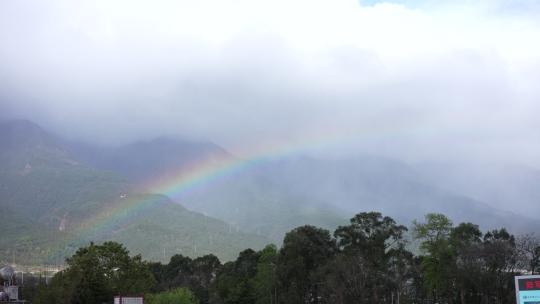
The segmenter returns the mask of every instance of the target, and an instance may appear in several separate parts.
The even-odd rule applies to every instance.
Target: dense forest
[[[24,293],[34,303],[111,303],[115,294],[144,294],[146,303],[278,304],[319,303],[453,303],[506,304],[515,301],[514,275],[540,272],[540,240],[533,235],[514,236],[503,228],[482,233],[477,225],[470,223],[453,224],[444,214],[426,214],[424,221],[414,222],[410,229],[377,212],[357,213],[348,225],[338,227],[332,235],[330,231],[312,226],[301,226],[287,233],[280,248],[270,245],[259,251],[248,249],[241,252],[236,260],[222,264],[215,255],[206,255],[193,259],[180,255],[173,255],[168,264],[143,261],[140,256],[130,257],[128,251],[119,243],[107,242],[100,245],[92,244],[77,251],[67,262],[68,267],[46,283],[39,279],[25,286]]]

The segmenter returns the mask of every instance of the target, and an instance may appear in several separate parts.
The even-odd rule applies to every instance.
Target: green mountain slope
[[[269,237],[279,242],[287,231],[299,225],[310,224],[332,229],[341,224],[351,215],[359,212],[377,210],[393,217],[404,223],[410,223],[415,219],[422,219],[425,213],[438,212],[446,214],[456,222],[469,221],[477,223],[485,230],[504,226],[516,233],[526,233],[538,230],[540,224],[527,214],[517,214],[496,208],[492,196],[470,196],[471,191],[452,191],[445,182],[451,172],[447,169],[436,170],[436,178],[424,178],[420,168],[397,160],[373,156],[360,155],[349,159],[320,159],[298,156],[260,162],[229,174],[213,179],[209,182],[171,198],[192,210],[224,220],[240,230]],[[133,181],[144,180],[146,171],[152,177],[164,177],[171,172],[181,172],[186,166],[199,164],[203,166],[215,157],[223,156],[230,157],[224,150],[210,143],[201,143],[168,139],[160,139],[127,145],[116,149],[101,149],[100,158],[92,160],[105,168],[118,173]],[[517,178],[513,183],[523,186],[517,189],[534,190],[534,178],[528,184]],[[504,183],[495,183],[500,191],[487,191],[502,194],[509,192]],[[529,204],[536,198],[535,191],[517,191],[526,194]],[[478,190],[489,179],[481,178],[473,188]],[[469,183],[468,178],[462,178],[465,184]],[[81,151],[96,150],[87,147]],[[491,172],[482,168],[481,172]]]
[[[237,256],[239,248],[255,247],[259,248],[269,241],[265,238],[236,231],[222,221],[197,213],[191,212],[163,196],[153,195],[140,195],[121,203],[123,204],[140,206],[140,201],[145,201],[144,206],[133,208],[127,206],[122,210],[133,210],[129,216],[118,220],[111,229],[110,238],[118,241],[131,248],[137,248],[141,251],[133,251],[143,253],[151,259],[167,258],[176,253],[191,256],[196,256],[213,253],[227,260],[233,259]],[[155,250],[145,250],[151,247]]]
[[[260,248],[270,241],[266,238],[231,230],[225,222],[187,210],[164,196],[138,193],[126,180],[115,173],[91,168],[77,162],[53,137],[31,123],[18,121],[0,124],[0,142],[5,143],[0,148],[0,206],[3,216],[0,229],[23,226],[24,228],[10,228],[9,238],[1,238],[8,245],[2,248],[4,254],[40,247],[42,252],[30,258],[19,257],[27,262],[57,262],[81,245],[93,241],[117,240],[125,243],[131,252],[138,253],[149,259],[161,259],[165,250],[166,258],[174,253],[196,256],[201,254],[212,253],[225,260],[233,259],[239,251],[247,247]],[[21,241],[29,238],[31,243]]]
[[[251,174],[254,172],[248,171],[220,181],[216,181],[209,187],[198,189],[178,198],[186,207],[224,220],[241,230],[267,236],[279,243],[287,232],[296,227],[308,224],[333,230],[339,226],[346,224],[346,218],[351,214],[339,213],[337,208],[332,208],[316,198],[309,198],[301,193],[294,193],[276,184],[270,179],[263,175]]]
[[[422,179],[414,168],[398,161],[381,158],[368,157],[345,160],[329,160],[300,157],[273,161],[258,165],[238,173],[176,199],[189,209],[205,213],[238,224],[240,228],[254,232],[267,231],[272,238],[288,229],[288,224],[304,222],[332,229],[332,225],[339,224],[339,215],[343,218],[359,212],[376,210],[388,215],[405,224],[409,224],[416,219],[422,219],[425,214],[435,212],[445,214],[456,222],[471,222],[479,224],[482,229],[492,229],[505,227],[514,233],[530,233],[540,230],[540,224],[532,215],[528,217],[495,208],[482,201],[439,187],[432,181]]]
[[[7,208],[0,203],[1,208],[0,217],[0,228],[1,232],[0,243],[0,264],[13,263],[18,263],[37,264],[47,260],[52,263],[54,260],[47,257],[53,252],[62,250],[58,241],[69,237],[66,233],[55,231],[41,224],[19,214]]]
[[[243,231],[271,238],[275,243],[280,243],[285,233],[296,227],[307,224],[315,225],[333,230],[338,226],[346,223],[350,214],[341,214],[319,200],[306,197],[306,195],[292,192],[278,185],[273,178],[267,178],[265,171],[255,174],[250,170],[238,174],[215,180],[194,189],[187,195],[180,195],[172,199],[193,210],[221,219],[231,224],[233,230]],[[137,183],[159,179],[173,172],[178,172],[216,161],[234,159],[224,149],[210,142],[200,142],[169,138],[159,138],[154,140],[138,142],[115,148],[96,147],[82,144],[71,144],[70,149],[78,158],[93,166],[116,172],[131,182]]]

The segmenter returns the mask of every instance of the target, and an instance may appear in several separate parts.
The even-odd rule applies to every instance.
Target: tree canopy
[[[514,301],[513,277],[524,272],[534,273],[539,271],[540,240],[533,235],[515,236],[503,228],[490,230],[484,233],[474,223],[460,223],[456,226],[444,214],[427,214],[424,219],[413,223],[410,236],[418,242],[412,243],[407,235],[408,229],[391,218],[376,212],[364,212],[354,216],[348,225],[339,226],[332,235],[329,230],[307,225],[296,228],[287,233],[280,248],[271,244],[259,251],[248,249],[240,252],[236,260],[222,264],[216,256],[209,255],[193,258],[177,254],[171,257],[167,264],[143,262],[140,256],[132,256],[120,243],[108,242],[98,245],[94,244],[81,248],[67,260],[68,267],[55,275],[48,285],[41,284],[33,294],[33,303],[111,303],[113,296],[119,294],[145,294],[148,303],[223,304],[289,304],[322,303],[334,304],[367,303],[395,304],[420,303],[492,303],[501,304]]]

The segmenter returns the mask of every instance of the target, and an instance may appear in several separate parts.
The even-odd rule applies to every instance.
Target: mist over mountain
[[[95,167],[114,171],[128,178],[133,183],[142,183],[158,179],[170,171],[176,172],[182,168],[187,169],[190,164],[206,161],[231,157],[224,149],[211,142],[197,142],[183,139],[166,137],[161,137],[152,140],[144,141],[140,141],[116,147],[112,146],[98,146],[89,144],[72,142],[66,142],[71,152],[84,162]]]
[[[139,192],[129,180],[117,173],[92,167],[69,152],[70,148],[66,141],[51,135],[40,127],[28,121],[13,121],[0,123],[0,142],[5,143],[0,146],[0,208],[2,212],[1,228],[10,236],[2,239],[2,257],[15,257],[19,263],[60,263],[79,247],[93,241],[117,240],[123,242],[133,253],[140,253],[148,259],[161,260],[176,252],[191,256],[213,253],[225,260],[231,259],[244,247],[260,248],[271,241],[265,237],[241,232],[225,222],[190,211],[163,195]]]
[[[196,139],[210,140],[241,157],[270,152],[277,148],[304,147],[305,153],[353,157],[363,153],[405,160],[409,162],[486,161],[508,163],[538,167],[540,148],[536,135],[539,125],[537,117],[539,89],[537,83],[540,76],[538,6],[534,1],[414,1],[298,0],[293,2],[257,0],[252,3],[205,0],[199,5],[158,0],[157,4],[123,0],[112,3],[87,3],[81,7],[64,0],[54,0],[50,3],[28,0],[27,4],[10,1],[2,4],[0,11],[0,38],[5,42],[0,49],[0,117],[29,119],[71,140],[120,146],[165,136],[186,135]],[[325,147],[313,152],[309,146],[314,142]],[[33,21],[22,25],[21,20]]]
[[[430,212],[443,212],[455,222],[477,223],[483,230],[505,227],[515,234],[535,232],[540,229],[540,141],[538,136],[540,105],[540,8],[537,1],[332,0],[156,1],[123,0],[111,1],[0,1],[0,229],[7,234],[0,241],[0,258],[17,256],[25,263],[56,262],[92,241],[118,240],[145,258],[156,261],[177,253],[193,257],[212,252],[224,260],[231,260],[244,248],[259,249],[270,242],[280,244],[285,233],[298,226],[308,224],[333,230],[361,211],[379,211],[406,225]]]
[[[298,214],[304,214],[312,221],[309,223],[329,228],[344,223],[338,219],[346,219],[348,214],[354,214],[363,211],[377,210],[408,224],[428,213],[444,213],[457,222],[476,222],[485,230],[503,226],[517,232],[532,232],[540,226],[537,221],[528,217],[523,210],[509,211],[495,207],[487,200],[468,195],[456,188],[442,187],[444,181],[433,179],[426,180],[420,170],[411,165],[392,159],[365,156],[353,159],[335,160],[307,157],[297,157],[273,160],[255,165],[176,197],[177,200],[189,208],[237,224],[242,228],[252,232],[275,231],[271,235],[277,240],[287,231],[291,229],[297,221],[292,218]],[[283,228],[276,230],[275,226],[283,222]]]
[[[158,245],[147,247],[150,241],[171,238],[178,244],[165,250],[174,252],[184,248],[182,252],[190,254],[205,252],[213,252],[229,258],[234,249],[224,249],[217,236],[225,232],[227,244],[237,237],[241,244],[255,247],[264,245],[262,240],[278,242],[286,232],[299,225],[310,224],[332,229],[347,222],[347,217],[358,212],[376,210],[409,224],[427,213],[437,212],[446,214],[456,222],[476,222],[484,229],[506,227],[517,234],[537,231],[539,223],[523,214],[498,208],[490,201],[470,193],[448,181],[451,176],[458,180],[458,171],[427,170],[425,166],[417,166],[394,159],[371,156],[361,156],[345,159],[328,159],[303,156],[292,156],[266,160],[209,180],[184,192],[145,194],[141,184],[161,175],[190,174],[193,166],[231,159],[239,160],[222,148],[209,142],[195,142],[178,139],[162,138],[115,147],[106,147],[71,142],[52,135],[29,121],[2,122],[2,172],[2,206],[7,210],[45,227],[49,234],[72,234],[72,246],[94,238],[121,240],[131,248],[154,258],[159,258]],[[135,219],[123,224],[122,219],[98,234],[76,236],[78,225],[97,215],[115,222],[115,214],[106,208],[108,203],[129,210],[139,200],[155,201],[155,207],[134,213]],[[190,231],[202,237],[194,239],[183,231]],[[536,174],[528,176],[529,184],[534,184]],[[203,218],[205,223],[212,223],[210,227],[200,225]],[[159,194],[172,195],[169,199]],[[181,206],[200,213],[195,214]],[[521,180],[520,185],[529,185]]]
[[[538,194],[538,172],[530,168],[507,165],[505,172],[499,163],[471,166],[445,163],[429,166],[425,164],[412,164],[386,157],[360,155],[354,158],[333,159],[295,155],[262,162],[220,179],[213,180],[210,184],[197,187],[186,194],[178,195],[175,199],[191,209],[223,219],[248,231],[264,234],[278,240],[299,221],[293,217],[303,214],[315,224],[331,229],[341,223],[349,215],[361,211],[378,210],[408,224],[427,213],[436,212],[447,214],[456,221],[477,222],[487,229],[502,226],[522,232],[532,232],[538,225],[533,218],[527,218],[538,211],[534,202]],[[93,161],[104,169],[114,171],[133,181],[147,180],[174,172],[179,175],[188,164],[196,164],[233,156],[222,148],[212,143],[193,142],[177,139],[159,138],[155,140],[125,145],[101,153],[100,161]],[[510,205],[517,208],[511,209],[504,207]]]
[[[540,176],[540,170],[534,167],[521,165],[500,163],[465,163],[435,164],[426,163],[418,165],[418,170],[424,180],[428,180],[439,187],[456,193],[460,193],[477,200],[489,202],[491,206],[504,210],[508,210],[521,215],[535,216],[540,214]]]

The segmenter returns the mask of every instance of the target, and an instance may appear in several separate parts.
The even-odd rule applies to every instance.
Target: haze
[[[360,153],[388,156],[416,162],[447,161],[485,161],[540,166],[539,122],[538,118],[540,90],[540,6],[534,1],[361,1],[346,0],[151,1],[4,1],[0,3],[0,114],[2,119],[22,118],[31,120],[72,139],[109,144],[118,144],[165,135],[183,136],[216,142],[239,156],[261,153],[276,147],[306,146],[305,153],[321,153],[334,156],[353,156]],[[315,152],[309,150],[309,142],[320,142]]]

